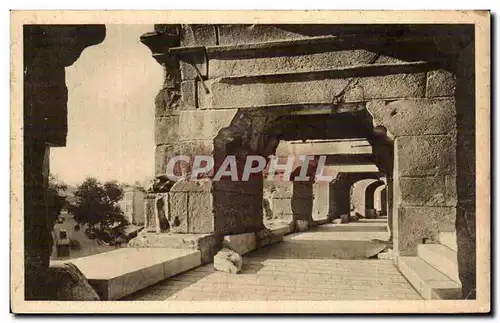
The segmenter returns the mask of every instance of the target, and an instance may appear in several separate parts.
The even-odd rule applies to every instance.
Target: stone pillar
[[[206,91],[207,73],[206,55],[199,55],[193,59],[170,53],[169,48],[201,42],[205,45],[215,45],[215,32],[212,27],[203,28],[175,25],[156,25],[154,32],[143,35],[140,40],[151,49],[153,56],[165,69],[165,82],[156,99],[156,114],[155,141],[157,146],[155,155],[156,175],[166,173],[166,166],[172,157],[180,155],[188,156],[193,162],[196,155],[211,156],[215,161],[214,172],[191,179],[192,165],[179,163],[179,170],[184,179],[174,184],[169,193],[169,213],[175,225],[170,228],[170,233],[188,234],[214,234],[220,237],[226,234],[234,234],[257,231],[263,228],[262,210],[263,182],[262,174],[250,177],[248,181],[233,181],[228,175],[218,180],[214,177],[228,155],[235,156],[240,177],[247,154],[267,156],[263,151],[263,141],[260,136],[267,123],[268,117],[250,116],[240,112],[236,109],[230,109],[200,108],[197,93],[205,93],[208,100],[212,99]]]
[[[456,125],[457,133],[456,159],[457,163],[457,176],[456,180],[458,201],[457,206],[457,217],[455,226],[457,237],[457,249],[459,269],[459,275],[462,285],[462,293],[466,299],[476,299],[476,293],[476,190],[475,185],[476,181],[475,150],[475,96],[474,41],[472,40],[461,52],[457,63],[455,96],[457,101]]]
[[[48,160],[49,156],[49,147],[62,147],[66,145],[67,125],[67,89],[65,83],[65,67],[73,64],[78,58],[84,48],[103,42],[105,34],[105,26],[94,25],[70,26],[58,25],[25,25],[23,30],[24,60],[24,237],[25,275],[25,299],[54,299],[58,286],[47,272],[53,242],[51,234],[55,219],[47,217],[45,197],[49,170]]]
[[[397,255],[416,256],[416,246],[426,239],[438,241],[438,232],[443,231],[453,231],[456,212],[456,187],[455,183],[456,167],[455,147],[456,141],[455,116],[455,101],[453,97],[454,79],[453,75],[444,69],[428,72],[426,98],[404,99],[389,102],[372,101],[367,104],[367,109],[374,118],[374,123],[386,127],[389,138],[394,138],[394,171],[393,175],[394,227],[395,251]]]
[[[313,184],[313,204],[312,217],[314,221],[319,221],[326,220],[330,219],[329,204],[330,191],[329,193],[330,183],[328,182],[318,182]]]

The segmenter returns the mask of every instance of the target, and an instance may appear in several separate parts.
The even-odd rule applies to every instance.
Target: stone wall
[[[439,231],[454,231],[458,204],[457,233],[464,242],[458,254],[471,255],[473,247],[473,184],[473,148],[472,80],[473,76],[472,57],[466,50],[460,55],[460,48],[464,43],[466,28],[454,26],[421,26],[417,28],[404,25],[356,26],[230,25],[157,25],[154,32],[141,39],[152,49],[154,57],[163,65],[167,73],[164,87],[158,95],[156,135],[157,151],[157,173],[162,172],[166,158],[180,152],[193,154],[203,152],[222,158],[232,151],[241,154],[258,153],[266,157],[273,153],[279,140],[350,138],[367,138],[372,146],[375,164],[387,177],[389,222],[393,229],[396,255],[416,255],[416,245],[426,239],[436,239]],[[237,233],[254,230],[261,222],[262,180],[256,180],[250,184],[216,184],[208,194],[212,196],[212,208],[204,214],[219,233]],[[332,184],[330,191],[336,202],[335,213],[349,212],[349,205],[338,204],[349,200],[335,186],[350,188],[353,182],[343,180]],[[463,271],[462,277],[472,277],[471,271]],[[463,262],[462,267],[470,267],[471,263]]]

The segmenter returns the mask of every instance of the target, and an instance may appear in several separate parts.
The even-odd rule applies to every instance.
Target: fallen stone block
[[[214,267],[216,270],[233,274],[237,274],[241,269],[243,262],[241,255],[232,250],[227,248],[223,248],[215,255],[214,260]]]
[[[393,250],[391,249],[387,249],[386,251],[380,252],[377,256],[378,259],[388,260],[392,260],[394,257]]]
[[[304,220],[296,220],[296,231],[299,232],[303,232],[308,230],[308,221]]]
[[[274,243],[283,241],[283,238],[287,229],[287,227],[283,227],[283,228],[272,229],[267,229],[267,228],[257,232],[256,234],[256,238],[257,248],[260,248]]]
[[[49,281],[47,294],[50,295],[52,300],[71,301],[97,301],[101,299],[92,286],[89,283],[81,271],[72,263],[65,263],[53,262],[49,268],[47,274],[47,280]]]
[[[351,215],[349,218],[349,222],[354,222],[359,221],[359,217],[356,215]]]
[[[370,219],[374,219],[377,218],[376,210],[374,209],[367,209],[365,210],[366,218]]]
[[[342,223],[342,219],[338,218],[336,220],[335,218],[332,222],[332,223],[337,224],[341,224]]]
[[[251,251],[256,249],[256,238],[255,233],[247,233],[235,235],[230,235],[224,236],[223,243],[223,247],[228,248],[236,252],[241,255],[243,255]]]

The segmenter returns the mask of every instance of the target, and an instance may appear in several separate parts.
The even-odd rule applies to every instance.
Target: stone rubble
[[[241,270],[243,262],[241,255],[234,251],[227,248],[223,248],[215,255],[213,265],[214,263],[214,268],[218,271],[220,271],[232,274],[237,274]]]

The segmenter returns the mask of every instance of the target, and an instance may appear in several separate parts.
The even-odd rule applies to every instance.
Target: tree
[[[74,216],[75,221],[79,224],[88,226],[88,232],[97,233],[96,235],[99,236],[104,232],[110,231],[113,228],[118,228],[128,223],[123,215],[123,213],[117,203],[119,199],[123,196],[123,191],[115,181],[108,182],[103,185],[94,178],[87,178],[82,184],[78,186],[74,194],[76,201],[68,209]]]
[[[53,224],[59,216],[62,209],[66,207],[67,203],[66,197],[62,193],[67,189],[67,185],[57,180],[53,174],[49,174],[49,181],[46,196],[47,213],[51,223]]]

